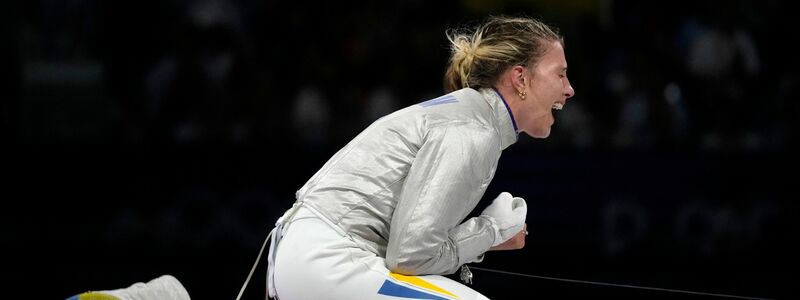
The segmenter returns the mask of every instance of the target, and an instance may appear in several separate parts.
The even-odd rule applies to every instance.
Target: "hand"
[[[509,250],[513,250],[522,249],[525,245],[525,239],[528,234],[527,230],[527,226],[525,223],[524,229],[518,233],[510,239],[504,242],[499,245],[491,247],[489,251]]]
[[[495,231],[495,239],[492,246],[497,246],[507,241],[522,231],[525,225],[525,220],[527,212],[527,207],[524,198],[514,197],[509,193],[503,191],[481,214],[482,217],[486,217],[490,220]]]

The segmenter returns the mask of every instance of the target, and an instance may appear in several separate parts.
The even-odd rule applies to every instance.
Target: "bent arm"
[[[482,260],[483,254],[493,245],[494,233],[490,220],[484,217],[475,217],[459,224],[476,206],[492,178],[500,152],[499,143],[490,132],[473,125],[432,128],[418,153],[406,179],[392,219],[386,261],[387,268],[397,273],[413,275],[454,273],[462,264]]]

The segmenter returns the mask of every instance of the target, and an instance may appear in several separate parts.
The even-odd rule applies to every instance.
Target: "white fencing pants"
[[[386,268],[382,257],[358,247],[353,241],[337,232],[329,225],[319,218],[308,207],[301,207],[294,218],[284,227],[284,235],[277,247],[275,255],[274,278],[277,295],[280,300],[313,299],[450,299],[470,300],[489,299],[468,287],[446,277],[437,275],[415,276],[408,276],[392,273]]]

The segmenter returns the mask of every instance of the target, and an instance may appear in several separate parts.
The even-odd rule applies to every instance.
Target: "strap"
[[[246,288],[259,262],[265,248],[270,238],[274,233],[275,229],[273,228],[269,233],[266,238],[264,242],[250,271],[245,281],[236,298],[236,300],[240,300],[242,295]]]

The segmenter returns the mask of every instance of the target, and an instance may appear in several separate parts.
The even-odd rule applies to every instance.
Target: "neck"
[[[503,107],[507,112],[510,116],[513,127],[514,132],[517,134],[520,132],[519,128],[517,122],[516,124],[515,116],[509,105],[507,100],[504,98],[506,98],[498,89],[493,87],[492,90],[497,93],[498,93],[503,105]]]
[[[495,89],[501,96],[505,101],[515,120],[518,132],[522,132],[521,119],[521,114],[519,105],[518,96],[516,92],[512,87],[500,84],[495,86]]]

